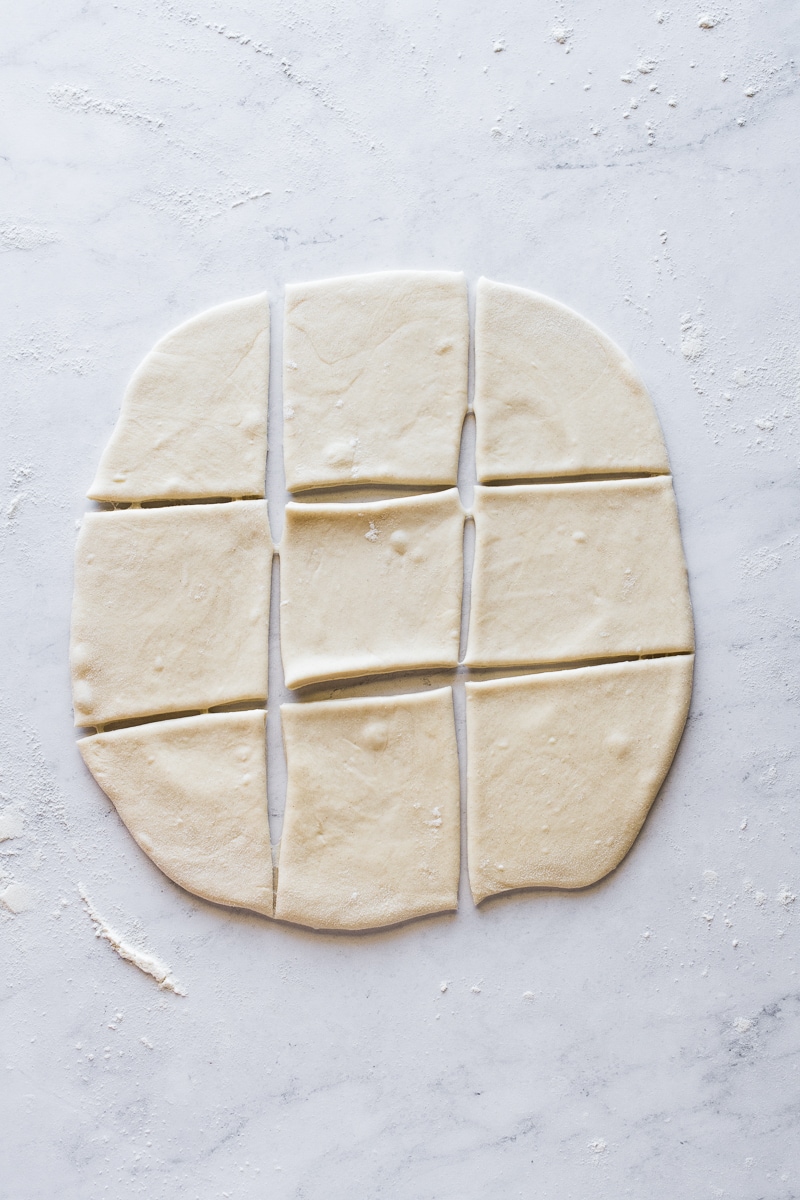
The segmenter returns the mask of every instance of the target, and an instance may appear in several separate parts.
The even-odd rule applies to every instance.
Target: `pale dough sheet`
[[[206,715],[156,722],[87,737],[77,742],[85,762],[137,842],[161,870],[186,890],[219,904],[247,908],[271,917],[273,910],[273,873],[267,811],[264,710]]]
[[[210,309],[168,333],[145,358],[129,382],[115,430],[102,456],[97,476],[88,493],[91,499],[120,502],[162,499],[220,498],[264,495],[267,440],[267,403],[269,360],[269,304],[265,293]]]
[[[462,274],[446,272],[396,271],[287,285],[284,346],[284,462],[288,490],[367,483],[438,485],[456,482],[461,429],[467,406],[469,327],[466,280]]]
[[[694,656],[686,655],[568,670],[467,685],[468,861],[471,888],[476,903],[493,894],[516,888],[535,887],[581,888],[595,882],[617,866],[633,844],[672,761],[688,714]]]
[[[287,687],[294,688],[325,680],[436,667],[455,667],[458,659],[463,575],[462,563],[464,514],[456,488],[437,493],[361,504],[288,503],[285,512],[285,528],[280,548],[281,572],[281,650]]]
[[[475,382],[476,450],[478,477],[480,481],[635,472],[666,473],[670,467],[657,416],[644,386],[630,360],[605,334],[569,308],[543,295],[481,278],[477,286],[475,330]]]
[[[691,651],[694,645],[692,616],[675,499],[670,478],[662,476],[649,479],[476,488],[475,504],[476,542],[466,662],[472,666],[504,666]]]
[[[77,542],[70,658],[76,726],[88,726],[168,712],[185,712],[246,700],[265,701],[267,692],[267,650],[272,548],[265,500],[86,513]]]
[[[281,706],[288,770],[288,791],[279,860],[276,917],[316,928],[357,930],[385,926],[423,915],[457,908],[460,854],[459,823],[459,774],[451,688],[410,695]]]

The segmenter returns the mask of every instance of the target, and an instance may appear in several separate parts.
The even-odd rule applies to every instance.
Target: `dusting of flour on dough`
[[[127,943],[98,913],[80,882],[78,891],[95,928],[96,936],[107,941],[122,959],[131,963],[143,972],[156,980],[160,988],[171,991],[179,996],[186,996],[186,992],[171,974],[171,969],[154,956]]]

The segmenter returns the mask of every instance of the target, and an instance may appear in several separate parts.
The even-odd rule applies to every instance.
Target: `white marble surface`
[[[719,5],[715,28],[698,28],[703,6],[678,0],[658,19],[649,5],[419,3],[256,5],[187,0],[111,4],[37,1],[5,11],[0,248],[3,252],[2,625],[2,821],[20,834],[0,843],[0,891],[26,912],[0,907],[0,1198],[158,1197],[439,1200],[451,1197],[797,1197],[800,1187],[796,1126],[800,1016],[798,937],[798,467],[798,13],[790,0]],[[132,368],[160,333],[203,307],[266,287],[278,299],[285,280],[404,266],[457,268],[546,291],[592,318],[629,350],[650,385],[671,451],[695,606],[699,647],[694,707],[675,765],[633,852],[611,879],[583,893],[517,896],[439,919],[372,936],[320,935],[222,911],[184,895],[143,858],[84,769],[73,743],[66,662],[73,545],[86,490]],[[167,962],[188,995],[168,994],[97,938],[76,890],[80,881],[106,920]]]

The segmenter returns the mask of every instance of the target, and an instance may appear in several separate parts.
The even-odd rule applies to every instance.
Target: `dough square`
[[[315,928],[358,930],[382,926],[457,908],[460,855],[459,775],[451,688],[411,695],[287,705],[281,708],[288,770],[288,789],[280,853],[275,916]]]
[[[468,783],[467,788],[468,863],[471,889],[476,903],[495,893],[526,887],[580,888],[597,881],[618,865],[633,844],[671,763],[685,723],[691,695],[693,655],[677,656],[559,671],[466,685]]]
[[[171,331],[156,344],[135,371],[124,394],[120,416],[88,494],[91,499],[115,502],[197,498],[264,497],[270,334],[268,295],[260,294],[211,308]]]
[[[287,286],[284,344],[284,456],[287,487],[291,490],[370,483],[436,485],[456,483],[461,428],[467,408],[469,325],[466,282],[462,273],[394,271]]]
[[[475,377],[476,457],[480,481],[635,472],[668,473],[669,463],[658,419],[647,392],[631,361],[603,332],[571,309],[541,294],[483,279],[477,284],[475,330]]]
[[[218,713],[149,723],[79,739],[78,745],[84,761],[141,848],[164,873],[188,891],[219,904],[246,908],[271,916],[273,912],[273,872],[268,821],[265,748],[265,710],[234,713]]]
[[[439,493],[363,504],[289,503],[285,511],[285,529],[281,545],[281,648],[287,687],[295,688],[326,680],[457,665],[460,633],[464,512],[455,488]]]
[[[87,513],[77,541],[70,657],[76,725],[87,726],[157,714],[202,709],[245,700],[267,699],[267,648],[272,549],[265,500]]]
[[[674,494],[669,476],[634,480],[476,488],[475,504],[476,544],[466,662],[471,666],[505,666],[692,651],[694,645],[692,616]]]

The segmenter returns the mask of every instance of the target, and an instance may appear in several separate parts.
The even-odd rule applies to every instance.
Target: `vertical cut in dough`
[[[462,273],[395,271],[287,286],[284,355],[284,456],[287,487],[291,490],[370,483],[435,485],[456,483],[461,426],[467,409],[469,326],[466,282]]]
[[[86,513],[77,543],[70,656],[76,726],[88,726],[169,712],[183,712],[247,700],[265,701],[267,692],[267,647],[272,548],[265,500]]]
[[[466,662],[471,666],[495,667],[692,651],[694,645],[692,615],[675,500],[669,476],[650,479],[477,488],[475,500],[476,546]]]
[[[288,705],[281,708],[288,769],[288,790],[279,862],[276,917],[316,928],[356,930],[382,926],[457,908],[459,869],[459,775],[451,688],[412,695]]]
[[[114,501],[264,496],[269,358],[269,305],[266,293],[217,306],[186,322],[161,339],[136,370],[125,393],[117,425],[102,456],[98,472],[88,494],[93,500]]]
[[[294,688],[326,680],[457,665],[463,577],[462,558],[464,513],[455,488],[440,493],[361,504],[288,503],[285,512],[285,530],[281,545],[281,647],[287,687]]]
[[[141,848],[163,872],[187,891],[220,904],[250,909],[269,916],[273,915],[273,873],[267,811],[265,744],[265,711],[199,715],[102,733],[79,740],[78,745],[87,767],[114,804],[121,818]]]
[[[629,359],[606,335],[574,311],[542,295],[524,289],[481,279],[477,287],[475,334],[475,379],[476,453],[478,477],[481,481],[631,472],[666,473],[670,468],[659,423],[646,389]]]
[[[490,895],[518,888],[541,887],[578,888],[592,884],[614,869],[630,849],[669,769],[686,720],[691,692],[693,655],[680,656],[559,671],[482,683],[467,683],[468,827],[468,861],[471,890],[477,904]]]

